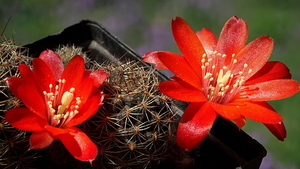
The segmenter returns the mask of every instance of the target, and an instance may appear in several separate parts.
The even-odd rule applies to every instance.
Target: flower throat
[[[203,80],[202,81],[202,90],[203,94],[207,97],[208,101],[223,104],[229,103],[239,90],[242,85],[244,84],[245,80],[245,75],[251,73],[253,69],[249,69],[247,63],[244,64],[240,71],[232,71],[237,65],[238,60],[235,58],[235,54],[231,54],[231,60],[229,66],[220,66],[226,64],[221,63],[223,60],[223,63],[228,56],[225,54],[218,53],[217,51],[212,51],[207,55],[205,52],[202,56],[201,62],[202,76]]]
[[[78,112],[79,104],[80,106],[81,101],[80,97],[78,97],[74,98],[74,96],[75,88],[71,88],[67,91],[63,92],[64,85],[67,81],[64,79],[59,79],[58,81],[58,85],[56,85],[53,89],[53,84],[49,84],[49,92],[43,91],[44,94],[47,107],[47,115],[49,120],[49,124],[55,127],[63,128]]]

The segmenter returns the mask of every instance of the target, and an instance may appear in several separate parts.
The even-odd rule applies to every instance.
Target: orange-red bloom
[[[291,75],[288,69],[283,63],[277,62],[267,62],[273,49],[273,40],[267,36],[261,36],[245,46],[248,34],[247,25],[242,19],[235,17],[230,18],[224,26],[218,40],[212,32],[208,29],[203,29],[195,33],[187,23],[181,18],[177,17],[172,23],[172,30],[174,38],[182,54],[180,55],[174,53],[162,51],[158,51],[146,53],[143,57],[143,61],[156,64],[156,69],[167,69],[173,72],[175,75],[171,81],[162,82],[159,86],[161,92],[172,98],[187,102],[191,102],[184,112],[179,125],[177,133],[177,140],[178,144],[188,150],[192,150],[206,137],[218,115],[235,122],[240,129],[245,123],[245,117],[264,123],[269,130],[280,140],[283,140],[286,136],[285,128],[282,121],[282,117],[265,101],[281,99],[291,96],[298,92],[299,86],[298,82],[290,79]]]
[[[23,102],[26,108],[16,108],[8,110],[5,115],[5,120],[16,128],[27,131],[33,131],[29,139],[30,145],[30,149],[41,149],[46,147],[52,143],[56,139],[60,139],[69,152],[76,158],[82,161],[88,161],[92,162],[95,158],[98,152],[97,147],[84,132],[74,126],[83,122],[94,114],[102,104],[104,94],[98,88],[108,76],[104,71],[89,71],[84,69],[84,61],[82,57],[78,55],[73,57],[65,68],[59,55],[50,50],[46,50],[41,53],[39,58],[33,59],[33,71],[25,63],[18,66],[20,72],[21,78],[15,77],[8,77],[6,81],[12,93]]]

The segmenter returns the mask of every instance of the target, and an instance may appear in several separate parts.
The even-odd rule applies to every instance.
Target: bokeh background
[[[217,36],[225,23],[230,17],[235,15],[245,20],[249,27],[249,42],[262,35],[270,35],[275,41],[275,46],[270,60],[275,60],[283,62],[289,67],[294,79],[300,81],[300,1],[296,0],[253,0],[249,1],[243,0],[228,0],[226,1],[218,0],[142,0],[57,0],[45,1],[35,0],[0,0],[0,32],[4,31],[7,38],[14,39],[17,45],[24,45],[59,32],[69,26],[79,22],[84,19],[88,19],[96,21],[117,37],[122,41],[127,44],[140,55],[150,51],[159,50],[165,50],[180,53],[173,39],[170,28],[171,19],[179,16],[183,18],[192,26],[195,31],[205,27],[211,29]],[[256,139],[267,149],[268,154],[264,159],[260,169],[300,169],[300,94],[296,94],[295,96],[282,100],[270,102],[279,113],[283,115],[286,126],[288,132],[288,136],[284,142],[279,141],[260,123],[249,120],[243,130]]]

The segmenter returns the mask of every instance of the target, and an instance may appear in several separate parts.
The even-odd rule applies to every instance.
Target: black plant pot
[[[208,137],[201,143],[199,147],[188,153],[195,160],[192,168],[215,169],[233,169],[237,168],[250,169],[258,169],[263,159],[266,155],[266,151],[263,146],[244,132],[240,130],[231,122],[220,117],[216,120]],[[24,47],[29,48],[29,54],[34,57],[38,57],[41,52],[46,49],[54,49],[61,45],[73,44],[82,47],[84,51],[88,51],[91,57],[98,62],[101,63],[107,59],[114,62],[122,62],[129,59],[139,61],[141,60],[139,55],[137,54],[125,44],[120,41],[98,24],[92,21],[85,20],[78,23],[65,29],[59,34],[49,36],[45,38],[24,46]],[[182,110],[184,110],[186,103],[178,103],[178,107]],[[161,80],[169,79],[161,74],[159,74]],[[141,64],[148,66],[146,63],[141,62]],[[175,166],[169,165],[171,166],[175,168]]]

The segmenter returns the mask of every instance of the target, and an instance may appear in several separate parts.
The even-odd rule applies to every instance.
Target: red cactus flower
[[[16,108],[8,110],[5,115],[5,120],[16,128],[27,131],[33,131],[29,139],[30,145],[30,149],[41,149],[47,147],[56,139],[60,139],[63,144],[72,155],[79,160],[92,162],[95,158],[98,152],[97,147],[84,132],[74,126],[83,122],[93,115],[99,108],[102,104],[104,94],[98,88],[107,77],[107,73],[101,70],[97,71],[89,71],[84,69],[84,61],[82,57],[78,55],[73,57],[65,68],[59,55],[50,50],[46,50],[41,53],[39,58],[33,59],[33,71],[25,63],[18,66],[20,72],[21,78],[15,77],[10,77],[5,80],[13,95],[19,98],[27,108]]]
[[[183,19],[179,17],[172,21],[172,30],[174,38],[183,55],[162,51],[158,51],[146,53],[143,57],[143,61],[156,64],[156,69],[167,69],[173,72],[175,75],[172,80],[160,83],[159,87],[161,92],[172,98],[183,101],[191,102],[186,109],[180,121],[177,133],[177,140],[178,144],[187,150],[191,150],[198,146],[207,135],[218,115],[235,122],[240,129],[245,123],[245,117],[257,121],[264,123],[269,130],[281,141],[286,137],[286,133],[282,117],[265,101],[281,99],[291,96],[298,92],[299,86],[298,82],[292,79],[288,69],[283,63],[277,62],[267,62],[273,49],[273,40],[267,36],[259,37],[245,46],[247,38],[248,32],[246,23],[242,19],[235,17],[230,18],[226,23],[222,30],[218,40],[212,32],[208,29],[203,29],[195,33],[191,28]]]

